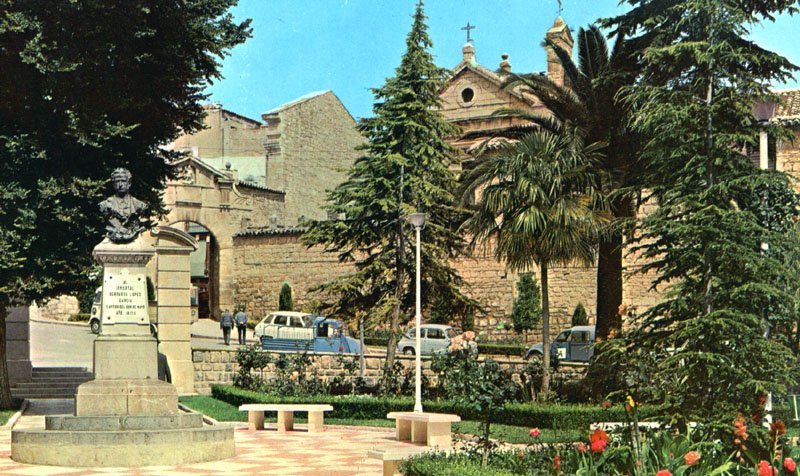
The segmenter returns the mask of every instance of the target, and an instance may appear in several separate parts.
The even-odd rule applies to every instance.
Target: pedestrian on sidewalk
[[[235,316],[235,323],[237,327],[238,331],[238,335],[239,345],[246,345],[246,335],[248,318],[244,310],[244,306],[241,306]]]
[[[222,314],[220,320],[220,327],[223,332],[223,337],[225,345],[229,345],[231,331],[234,323],[233,316],[230,310],[226,309]]]

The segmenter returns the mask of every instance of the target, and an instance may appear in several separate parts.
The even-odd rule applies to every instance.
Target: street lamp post
[[[424,225],[426,216],[422,213],[413,213],[408,216],[408,221],[414,226],[416,234],[416,306],[415,319],[416,323],[415,342],[415,401],[414,412],[423,412],[421,400],[421,280],[420,276],[421,272],[420,250],[421,236],[421,230]]]

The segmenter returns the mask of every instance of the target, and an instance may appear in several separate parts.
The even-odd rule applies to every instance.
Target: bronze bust
[[[99,203],[101,213],[106,221],[106,236],[114,243],[128,243],[134,241],[140,233],[149,227],[148,210],[147,204],[137,199],[129,194],[132,175],[127,169],[117,168],[111,173],[112,184],[116,194]]]

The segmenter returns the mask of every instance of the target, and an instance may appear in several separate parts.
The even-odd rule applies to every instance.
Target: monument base
[[[125,379],[158,379],[157,340],[149,335],[141,336],[115,335],[101,335],[96,338],[94,344],[94,372],[96,380]]]
[[[117,380],[97,379],[83,384],[78,387],[75,399],[75,413],[76,417],[89,416],[139,416],[150,415],[154,416],[173,415],[178,413],[178,398],[176,388],[169,383],[157,380],[143,379]]]

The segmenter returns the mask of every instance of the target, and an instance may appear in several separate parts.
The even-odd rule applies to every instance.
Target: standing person
[[[223,336],[225,345],[229,345],[230,339],[231,330],[234,322],[232,314],[230,310],[225,310],[221,316],[220,321],[220,327],[223,332]]]
[[[238,311],[235,316],[235,323],[237,327],[238,331],[238,335],[239,345],[246,345],[246,334],[248,318],[244,311],[244,307],[240,307]]]

